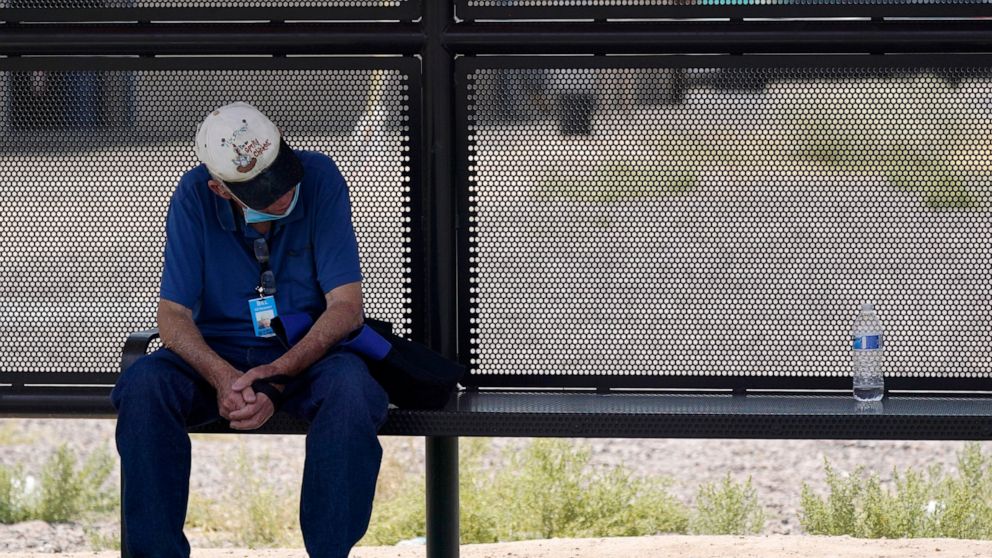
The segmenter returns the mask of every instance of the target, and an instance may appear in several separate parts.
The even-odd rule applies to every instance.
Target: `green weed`
[[[948,476],[937,465],[924,473],[909,469],[903,472],[894,471],[894,489],[884,491],[876,473],[867,477],[860,467],[847,477],[837,474],[825,459],[828,490],[826,498],[818,496],[804,482],[801,493],[801,525],[808,533],[816,535],[847,535],[866,538],[943,537],[981,539],[992,539],[992,459],[983,455],[978,444],[969,444],[959,455],[957,476]]]
[[[107,450],[102,450],[92,453],[78,470],[76,456],[63,444],[56,451],[43,468],[41,473],[40,496],[35,513],[36,517],[48,522],[66,522],[79,517],[84,512],[103,512],[113,510],[118,504],[118,491],[104,488],[104,484],[116,462]]]
[[[287,496],[269,481],[263,479],[257,471],[271,470],[271,458],[265,454],[256,463],[247,455],[243,440],[234,459],[237,477],[231,488],[226,490],[220,502],[191,491],[188,504],[185,527],[199,531],[205,537],[217,543],[231,543],[254,549],[258,548],[302,546],[296,514],[299,503],[299,494],[293,491]]]
[[[191,491],[189,495],[186,518],[185,527],[202,531],[206,533],[234,532],[236,528],[216,500],[202,496],[198,493]]]
[[[760,533],[765,524],[765,512],[758,502],[756,491],[752,488],[750,476],[743,485],[735,483],[728,474],[719,486],[712,483],[701,485],[697,493],[696,506],[690,525],[690,531],[695,534],[715,535],[720,534],[746,535]]]
[[[941,536],[972,539],[992,539],[992,456],[983,454],[978,443],[971,443],[958,455],[958,476],[944,478],[940,484],[933,512],[939,525],[938,531]]]
[[[121,542],[119,532],[115,532],[111,534],[104,534],[93,528],[84,526],[84,532],[89,543],[90,549],[95,551],[110,550],[121,550]]]
[[[45,463],[37,480],[24,472],[22,468],[0,466],[0,523],[12,523],[37,519],[49,522],[65,522],[77,520],[90,513],[109,512],[119,505],[119,491],[105,485],[115,461],[107,450],[97,451],[89,455],[85,462],[80,466],[74,453],[62,444]]]
[[[487,473],[481,464],[489,440],[472,439],[462,445],[460,485],[461,505],[461,540],[462,544],[560,537],[602,537],[687,532],[689,512],[685,507],[667,492],[668,483],[660,480],[635,478],[621,466],[602,472],[592,472],[588,466],[590,456],[588,450],[576,450],[566,441],[536,439],[523,451],[512,451],[505,456],[508,463],[497,472]],[[370,529],[361,544],[394,544],[398,541],[424,535],[424,499],[421,479],[410,479],[408,487],[396,500],[375,507]]]
[[[892,154],[883,163],[885,176],[891,184],[901,189],[919,194],[927,207],[935,209],[964,209],[976,207],[979,200],[968,188],[963,179],[963,173],[939,158],[935,158],[913,152],[909,150],[896,148],[888,151]]]
[[[30,504],[27,500],[25,485],[26,481],[26,476],[19,467],[11,467],[0,465],[0,523],[10,524],[28,520],[31,516]]]
[[[240,544],[244,544],[249,548],[262,548],[278,546],[290,546],[297,543],[298,523],[295,511],[299,505],[299,494],[294,494],[288,497],[280,496],[276,488],[270,483],[261,479],[255,471],[242,445],[236,460],[240,480],[235,485],[233,497],[235,508],[240,511],[235,515],[234,526]],[[259,466],[262,471],[271,469],[269,455],[264,455],[260,460]]]

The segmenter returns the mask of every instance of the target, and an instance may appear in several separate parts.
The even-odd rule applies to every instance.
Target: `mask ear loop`
[[[236,196],[230,188],[228,187],[224,181],[212,175],[211,175],[214,180],[219,183],[227,194],[235,201],[241,206],[242,212],[246,209],[252,209]]]
[[[241,206],[242,210],[249,209],[247,205],[236,196],[227,186],[223,181],[218,181],[223,187],[225,192]]]

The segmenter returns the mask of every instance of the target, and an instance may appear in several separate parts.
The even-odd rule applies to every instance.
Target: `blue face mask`
[[[274,215],[252,209],[248,207],[243,207],[245,222],[249,224],[255,223],[259,223],[277,220],[286,217],[292,212],[296,205],[300,194],[300,184],[297,184],[292,202],[284,213],[280,215]]]

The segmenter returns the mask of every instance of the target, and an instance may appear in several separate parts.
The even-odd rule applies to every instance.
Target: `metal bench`
[[[458,459],[457,438],[466,436],[511,437],[695,438],[762,439],[992,440],[992,399],[990,394],[933,395],[916,392],[887,396],[881,403],[859,404],[850,395],[770,392],[740,390],[728,393],[681,391],[653,392],[631,392],[603,390],[500,390],[466,389],[458,392],[445,409],[436,411],[391,410],[381,435],[427,436],[427,491],[428,555],[433,556],[457,556],[459,536]],[[305,434],[308,425],[278,412],[263,428],[249,433],[270,434]],[[122,357],[122,369],[145,353],[148,344],[158,333],[154,330],[135,333],[129,339]],[[229,429],[223,421],[194,430],[212,433],[246,433]]]

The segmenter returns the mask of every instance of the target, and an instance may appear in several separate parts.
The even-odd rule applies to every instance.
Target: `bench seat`
[[[516,437],[721,438],[784,439],[867,439],[992,440],[992,394],[946,395],[892,394],[880,404],[861,409],[849,395],[802,393],[637,393],[629,392],[603,393],[574,391],[459,391],[442,411],[391,410],[381,435],[448,437],[477,436]],[[12,416],[113,418],[115,414],[109,399],[110,387],[32,386],[0,389],[0,416]],[[263,428],[250,432],[268,434],[305,434],[306,424],[279,412]],[[191,430],[203,433],[242,432],[231,430],[222,421]]]

